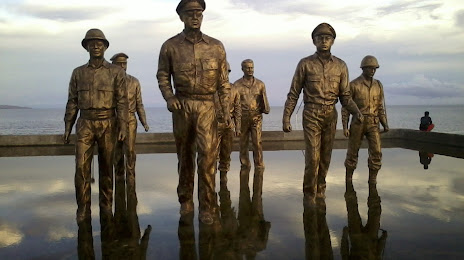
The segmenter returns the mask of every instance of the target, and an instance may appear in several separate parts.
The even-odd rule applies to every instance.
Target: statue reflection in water
[[[304,208],[303,219],[305,235],[305,251],[306,259],[316,260],[329,259],[334,259],[333,254],[331,243],[330,234],[326,218],[326,209],[325,198],[316,198],[316,206],[310,203],[304,203]]]
[[[435,154],[424,151],[419,151],[419,154],[420,162],[423,166],[424,170],[427,170],[429,165],[431,162],[432,158],[434,155]]]
[[[144,232],[143,237],[140,231],[139,221],[136,209],[137,207],[137,199],[135,189],[126,186],[124,175],[115,177],[115,209],[114,218],[107,216],[100,216],[101,236],[102,259],[146,259],[149,237],[152,228],[149,224]],[[93,241],[91,219],[89,218],[79,226],[78,235],[78,255],[79,259],[95,259],[95,254],[93,246]]]
[[[345,198],[348,215],[348,226],[343,227],[343,233],[340,251],[343,259],[382,259],[387,237],[387,231],[380,228],[381,208],[381,200],[378,194],[375,183],[369,183],[368,208],[368,219],[366,225],[362,226],[362,221],[359,213],[356,193],[354,189],[352,181],[347,180]],[[379,230],[382,232],[379,238]]]
[[[199,221],[199,251],[197,255],[197,248],[195,244],[195,233],[193,221],[194,217],[193,213],[181,216],[179,221],[178,234],[180,245],[179,259],[244,259],[255,259],[258,252],[263,251],[267,244],[269,231],[271,226],[270,222],[265,220],[263,212],[262,196],[263,170],[255,171],[255,175],[253,185],[253,196],[250,198],[250,189],[248,184],[250,169],[243,169],[240,173],[240,185],[239,206],[238,215],[232,204],[230,197],[230,192],[227,187],[227,180],[220,180],[219,200],[220,204],[216,205],[218,210],[215,215],[215,220],[213,225],[207,225]]]

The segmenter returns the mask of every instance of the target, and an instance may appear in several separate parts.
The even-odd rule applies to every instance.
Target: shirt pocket
[[[194,79],[194,67],[193,63],[178,63],[173,67],[174,73],[174,80],[176,84],[180,84],[180,86],[185,86],[193,85],[193,83],[194,82],[190,83],[190,79]]]
[[[339,89],[341,78],[339,75],[331,75],[328,77],[329,85],[329,93],[333,95],[334,97],[339,95]]]
[[[82,82],[78,82],[77,87],[78,104],[81,109],[85,109],[89,107],[91,103],[90,98],[90,84],[92,83],[87,82],[84,80],[80,81]]]
[[[205,59],[201,61],[201,62],[203,73],[203,87],[211,91],[216,89],[219,75],[218,71],[219,67],[219,63],[218,60],[214,59]]]
[[[98,82],[97,86],[96,87],[96,99],[94,99],[94,101],[96,105],[93,106],[96,108],[102,108],[107,109],[115,107],[115,102],[112,102],[115,100],[114,85],[114,80],[109,80],[109,82]]]

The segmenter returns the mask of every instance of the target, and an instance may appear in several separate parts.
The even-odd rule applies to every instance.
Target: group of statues
[[[243,77],[231,84],[229,80],[230,67],[227,61],[225,48],[221,42],[201,32],[203,13],[206,7],[204,0],[182,0],[175,9],[184,25],[183,31],[164,42],[160,50],[157,77],[160,90],[173,119],[173,129],[177,151],[179,180],[177,191],[181,216],[191,215],[194,210],[193,198],[195,169],[198,175],[199,220],[206,225],[213,225],[217,202],[215,182],[216,171],[221,173],[221,182],[227,182],[227,173],[230,168],[233,137],[240,137],[240,160],[242,170],[250,170],[249,141],[251,135],[256,185],[261,185],[264,168],[261,137],[263,113],[268,114],[270,110],[265,84],[254,76],[254,62],[250,59],[244,60],[241,65]],[[305,165],[303,187],[305,207],[316,208],[316,199],[325,199],[326,177],[330,163],[338,115],[334,105],[340,99],[342,106],[343,133],[350,139],[345,163],[347,181],[351,181],[356,166],[361,141],[365,135],[369,144],[369,183],[375,186],[377,174],[381,166],[381,151],[379,123],[388,131],[382,84],[373,77],[379,65],[375,57],[367,56],[361,61],[362,74],[350,83],[346,63],[330,53],[336,37],[335,29],[327,23],[321,23],[310,34],[317,51],[312,55],[301,59],[297,66],[285,104],[282,123],[284,132],[292,131],[290,119],[302,90],[304,103],[303,122],[305,146]],[[128,194],[135,194],[135,141],[137,125],[136,113],[145,130],[149,130],[141,97],[139,81],[126,73],[128,54],[116,53],[111,59],[112,63],[105,61],[104,54],[110,43],[100,29],[90,29],[81,43],[90,55],[89,63],[74,69],[69,85],[68,101],[66,106],[64,142],[69,144],[69,137],[76,120],[76,164],[75,183],[77,206],[76,220],[78,224],[88,221],[90,214],[90,201],[91,165],[95,143],[98,147],[100,216],[112,216],[113,190],[113,175],[125,178]]]

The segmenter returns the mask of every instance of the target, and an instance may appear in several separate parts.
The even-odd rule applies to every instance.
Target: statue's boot
[[[377,178],[378,170],[369,169],[369,178],[368,183],[372,184],[376,184],[377,182]]]

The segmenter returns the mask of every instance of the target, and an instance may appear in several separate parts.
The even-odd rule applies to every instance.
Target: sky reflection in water
[[[378,178],[377,192],[381,199],[380,228],[388,232],[383,257],[387,259],[458,259],[464,257],[464,178],[462,174],[464,160],[438,155],[433,156],[428,170],[424,170],[417,151],[391,148],[383,150],[383,165]],[[74,156],[0,158],[2,177],[0,188],[0,259],[58,258],[63,259],[77,259],[77,245],[78,229],[75,222],[74,163]],[[264,151],[266,167],[262,192],[262,223],[270,222],[267,231],[261,227],[257,229],[257,241],[251,242],[242,237],[228,239],[232,246],[218,246],[217,251],[241,248],[242,252],[255,250],[259,259],[302,259],[315,250],[304,250],[312,245],[309,241],[308,224],[302,220],[307,218],[302,201],[302,184],[304,165],[303,151]],[[175,154],[140,154],[137,158],[137,180],[136,187],[138,200],[137,215],[142,234],[148,225],[153,226],[148,243],[147,259],[177,259],[188,250],[179,238],[184,226],[179,227],[179,206],[176,193],[177,181],[177,158]],[[346,150],[333,150],[332,161],[327,179],[326,210],[325,218],[330,248],[322,250],[329,250],[336,259],[341,259],[343,228],[348,225],[347,212],[347,202],[345,198],[344,161]],[[363,148],[360,152],[359,166],[354,176],[353,187],[356,194],[359,214],[364,226],[368,218],[367,151]],[[228,225],[238,222],[240,207],[240,172],[238,153],[234,152],[227,185],[230,196],[230,213],[236,217]],[[98,184],[93,184],[92,189],[92,222],[93,248],[97,259],[101,258],[100,231],[98,200]],[[201,243],[197,235],[206,229],[197,223],[197,208],[191,227],[196,233],[196,244]],[[253,204],[253,169],[249,184],[249,202]],[[193,254],[202,254],[200,246],[195,248]],[[216,190],[220,192],[219,175]],[[322,215],[313,216],[321,222]],[[95,169],[99,168],[95,161]]]

